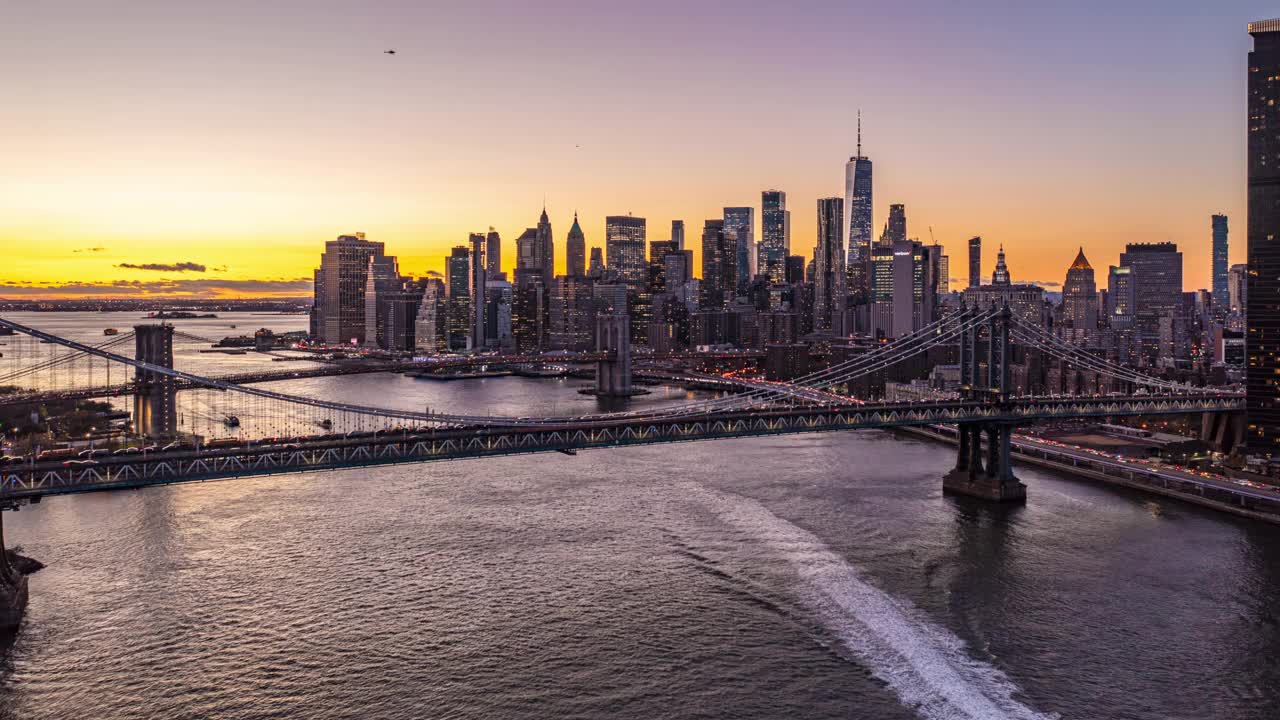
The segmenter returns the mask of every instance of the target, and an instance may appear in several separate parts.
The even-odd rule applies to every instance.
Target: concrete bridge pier
[[[1011,462],[1011,447],[1012,425],[993,423],[963,423],[958,426],[959,444],[956,467],[942,478],[944,491],[1000,502],[1026,502],[1026,487],[1013,474]],[[982,458],[983,450],[982,437],[984,431],[987,436],[985,469]]]
[[[156,439],[172,437],[177,434],[177,395],[175,383],[172,377],[154,371],[135,368],[133,418],[134,433]],[[163,324],[135,326],[135,360],[166,368],[173,368],[173,325]]]

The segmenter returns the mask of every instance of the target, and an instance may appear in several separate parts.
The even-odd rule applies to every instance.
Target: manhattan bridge
[[[384,407],[376,399],[360,405],[274,390],[256,381],[283,376],[195,374],[174,366],[173,338],[208,342],[164,324],[140,326],[95,346],[0,318],[0,325],[41,359],[0,375],[0,406],[73,398],[112,398],[129,402],[134,432],[150,438],[148,446],[49,457],[41,453],[5,457],[0,470],[0,506],[50,495],[249,476],[552,451],[572,454],[582,449],[817,432],[908,427],[945,427],[958,438],[955,467],[939,469],[945,489],[992,500],[1023,500],[1026,490],[1011,471],[1010,440],[1016,426],[1066,419],[1195,414],[1219,419],[1243,411],[1244,395],[1232,389],[1190,386],[1155,378],[1091,354],[1014,315],[1007,307],[966,307],[911,334],[787,383],[744,379],[734,393],[642,410],[520,417]],[[943,398],[906,402],[861,399],[848,393],[856,383],[918,356],[950,345],[959,357],[961,388]],[[1087,395],[1028,396],[1012,392],[1011,367],[1014,352],[1034,351],[1110,380],[1111,393]],[[601,342],[599,351],[577,360],[595,362],[597,383],[630,385],[632,355],[628,342]],[[457,365],[498,362],[490,357],[444,360]],[[239,418],[257,418],[250,431]],[[291,377],[334,370],[291,372]],[[124,355],[131,340],[136,352]]]

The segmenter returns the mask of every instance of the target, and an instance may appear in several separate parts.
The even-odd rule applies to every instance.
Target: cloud
[[[1026,281],[1030,284],[1038,285],[1042,287],[1049,288],[1058,288],[1062,287],[1063,283],[1059,281]]]
[[[313,290],[312,278],[301,277],[234,280],[209,278],[146,281],[134,280],[120,280],[108,282],[82,282],[52,283],[16,282],[0,283],[0,296],[11,298],[129,297],[215,298],[237,296],[256,296],[295,297],[310,295]]]
[[[428,270],[423,273],[424,276],[434,278],[442,278],[443,274],[439,271],[433,270]]]
[[[85,248],[75,249],[71,252],[76,253],[96,253],[103,252],[108,249],[104,247],[91,247],[89,248]]]
[[[205,265],[192,262],[179,262],[177,263],[147,263],[145,264],[121,263],[114,266],[118,268],[155,271],[182,272],[190,271],[193,272],[204,272],[208,269]]]

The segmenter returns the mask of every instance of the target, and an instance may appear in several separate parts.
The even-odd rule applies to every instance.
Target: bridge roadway
[[[215,376],[210,379],[237,384],[252,384],[295,379],[387,372],[405,372],[419,370],[458,369],[477,367],[499,367],[536,364],[588,364],[607,359],[611,353],[590,352],[572,354],[449,356],[422,361],[386,361],[374,360],[326,361],[323,365],[291,370],[256,371]],[[0,397],[0,404],[38,403],[56,400],[80,400],[128,395],[133,392],[133,383],[123,383],[118,385],[14,394]],[[706,361],[754,361],[765,357],[761,351],[682,352],[655,354],[634,354],[633,362],[681,360]],[[190,389],[200,385],[179,379],[175,384],[177,390]]]
[[[19,498],[250,476],[453,459],[609,447],[799,433],[920,426],[966,422],[1023,424],[1046,419],[1199,413],[1243,410],[1243,397],[1223,392],[1161,397],[1018,398],[1002,404],[970,401],[850,405],[831,407],[755,407],[695,415],[664,417],[630,417],[518,427],[461,427],[438,429],[397,429],[388,432],[277,439],[231,447],[177,449],[140,455],[101,456],[93,460],[37,461],[33,459],[0,467],[0,499]]]

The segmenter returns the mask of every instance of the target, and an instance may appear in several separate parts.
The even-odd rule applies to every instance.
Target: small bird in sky
[[[392,49],[388,50],[385,50],[384,53],[385,54],[393,55],[396,54],[396,50]]]

